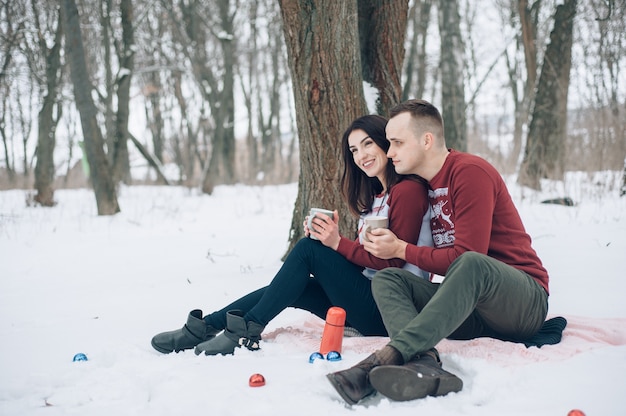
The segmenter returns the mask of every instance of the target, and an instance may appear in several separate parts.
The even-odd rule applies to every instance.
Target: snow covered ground
[[[510,180],[510,188],[535,247],[551,275],[550,316],[563,315],[570,321],[560,345],[526,349],[523,345],[487,339],[468,341],[443,341],[439,346],[445,368],[464,379],[464,389],[457,394],[402,403],[392,402],[378,395],[362,405],[349,407],[336,395],[324,374],[351,366],[385,343],[385,338],[345,338],[342,362],[308,361],[308,356],[318,348],[323,322],[307,313],[291,309],[282,313],[265,329],[261,352],[238,350],[234,356],[204,357],[190,352],[162,355],[153,350],[149,341],[154,334],[182,326],[190,309],[213,310],[271,280],[285,251],[297,185],[257,187],[241,186],[217,187],[212,197],[180,187],[124,187],[119,195],[121,214],[98,218],[92,190],[60,190],[55,193],[59,204],[53,208],[26,208],[26,191],[0,191],[0,415],[341,415],[346,414],[441,415],[564,415],[578,407],[588,415],[623,415],[626,411],[626,197],[618,198],[619,172],[609,182],[583,174],[571,175],[565,185],[556,183],[540,194],[520,189]],[[541,204],[543,198],[570,195],[578,204],[572,207]],[[263,373],[268,384],[252,389],[247,382],[253,373]],[[82,351],[89,361],[72,362],[73,355]]]

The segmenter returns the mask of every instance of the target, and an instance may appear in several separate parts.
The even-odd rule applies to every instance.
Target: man
[[[410,100],[392,108],[385,132],[391,144],[387,154],[399,174],[417,174],[429,182],[429,200],[432,211],[431,226],[435,247],[419,247],[401,240],[388,230],[375,229],[364,244],[366,251],[380,258],[401,258],[425,270],[445,277],[441,284],[433,283],[396,268],[381,269],[373,278],[372,290],[391,340],[387,345],[351,368],[327,376],[340,395],[349,403],[355,404],[376,391],[394,400],[411,400],[428,396],[438,396],[462,390],[462,380],[442,368],[435,346],[442,338],[469,339],[486,336],[521,342],[535,335],[545,321],[548,308],[548,274],[533,248],[501,175],[488,162],[476,156],[448,149],[445,143],[443,121],[439,112],[432,104],[422,100]]]

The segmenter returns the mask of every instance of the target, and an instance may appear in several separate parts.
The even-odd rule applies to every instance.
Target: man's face
[[[387,152],[387,157],[391,158],[397,174],[419,174],[420,166],[424,160],[424,149],[419,139],[411,128],[411,115],[405,112],[394,117],[389,120],[386,127],[386,137],[390,142],[390,146]]]

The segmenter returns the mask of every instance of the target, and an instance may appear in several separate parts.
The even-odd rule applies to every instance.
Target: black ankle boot
[[[239,310],[228,311],[226,316],[227,322],[227,326],[225,331],[218,336],[205,342],[198,344],[195,349],[195,354],[198,355],[202,353],[206,355],[229,354],[233,354],[235,349],[242,346],[254,351],[260,349],[259,344],[264,327],[257,323],[252,321],[246,322],[243,317],[243,312]]]
[[[194,348],[198,344],[213,338],[220,331],[206,324],[202,317],[202,311],[197,309],[190,312],[188,316],[187,323],[180,329],[166,332],[155,335],[152,339],[151,344],[153,348],[160,352],[165,354]]]
[[[370,383],[368,374],[373,369],[380,365],[393,364],[399,364],[403,361],[400,352],[391,346],[387,346],[382,349],[372,354],[349,369],[333,373],[326,375],[333,386],[345,401],[351,404],[356,404],[361,400],[373,394],[376,390]]]
[[[441,363],[438,352],[433,348],[429,351],[420,354],[402,366],[380,366],[372,370],[369,375],[372,386],[381,394],[395,401],[404,401],[413,400],[430,396],[442,396],[452,392],[459,392],[463,386],[462,380],[455,375],[442,369]]]

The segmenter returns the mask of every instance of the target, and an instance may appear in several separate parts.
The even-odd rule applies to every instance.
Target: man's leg
[[[391,338],[389,345],[400,351],[406,363],[416,355],[432,348],[442,339],[450,335],[462,325],[477,325],[472,331],[479,335],[486,330],[481,329],[481,320],[497,333],[521,339],[532,335],[541,327],[547,313],[547,296],[542,287],[526,274],[488,256],[468,251],[457,258],[450,267],[443,282],[434,294],[429,286],[417,280],[408,280],[406,275],[382,271],[376,274],[373,280],[373,294]],[[421,310],[415,306],[432,294],[431,298]],[[472,315],[475,309],[481,319]]]
[[[416,317],[435,294],[439,286],[428,281],[406,270],[399,268],[386,268],[377,272],[372,279],[372,291],[378,293],[375,297],[376,303],[381,313],[385,327],[392,340],[399,333]]]

